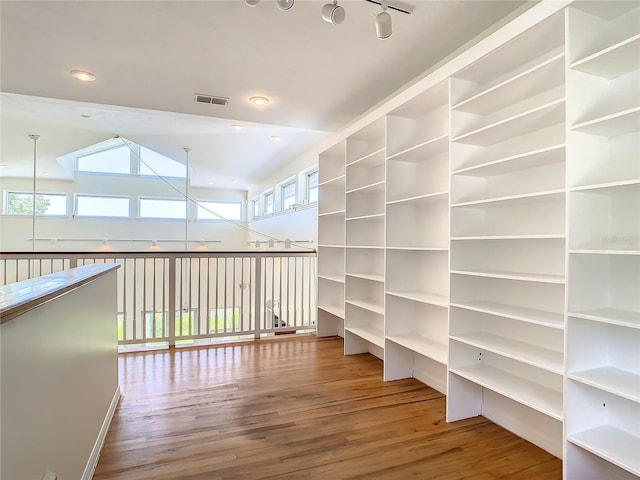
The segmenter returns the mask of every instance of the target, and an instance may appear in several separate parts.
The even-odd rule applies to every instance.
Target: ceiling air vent
[[[224,97],[219,97],[208,95],[199,94],[195,94],[195,102],[209,104],[226,106],[229,99]]]

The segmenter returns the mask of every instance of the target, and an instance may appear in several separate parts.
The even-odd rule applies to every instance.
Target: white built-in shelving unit
[[[542,446],[558,456],[562,456],[566,228],[565,215],[565,86],[564,15],[561,11],[520,35],[494,52],[458,72],[451,80],[451,299],[447,419],[451,421],[482,414]]]
[[[449,191],[449,89],[447,81],[442,81],[391,111],[387,116],[387,140],[386,257],[385,351],[384,378],[388,380],[410,377],[416,377],[442,392],[446,392],[446,370],[448,350],[448,313],[449,291],[448,287]]]
[[[380,118],[346,139],[346,257],[345,280],[346,284],[345,305],[345,337],[344,350],[346,354],[369,352],[381,358],[384,354],[384,264],[385,222],[385,118]]]
[[[317,333],[322,336],[344,335],[345,299],[345,217],[346,213],[345,194],[346,183],[345,168],[346,147],[344,140],[319,156],[319,192],[318,225],[318,315]]]
[[[447,422],[481,414],[563,459],[564,480],[627,480],[640,478],[640,1],[543,1],[471,48],[441,66],[369,114],[320,157],[319,262],[319,325],[332,325],[322,333],[345,335],[345,354],[371,352],[384,360],[384,380],[414,377],[447,394]]]
[[[565,477],[571,479],[630,479],[640,477],[640,2],[582,2],[567,8],[568,36],[568,116],[569,272],[567,347]]]

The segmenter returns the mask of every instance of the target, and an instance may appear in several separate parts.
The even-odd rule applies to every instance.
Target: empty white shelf
[[[419,354],[423,356],[428,357],[444,365],[447,365],[448,350],[447,345],[416,335],[391,335],[386,337],[387,339]]]
[[[586,57],[572,63],[570,68],[587,73],[610,79],[620,76],[640,68],[640,56],[638,53],[640,49],[640,34],[634,36]]]
[[[577,131],[610,137],[615,136],[634,131],[638,131],[640,127],[640,107],[635,107],[630,109],[614,113],[586,121],[575,124],[570,128]]]
[[[384,315],[384,305],[376,303],[370,300],[356,299],[347,299],[346,302],[347,303],[378,314]]]
[[[564,315],[559,313],[550,312],[542,310],[520,307],[496,302],[476,300],[478,301],[467,301],[463,303],[451,303],[451,306],[462,308],[475,311],[532,323],[559,329],[564,329]]]
[[[615,308],[605,307],[600,308],[577,311],[570,311],[569,316],[590,320],[633,328],[640,328],[640,312],[634,311],[623,310]]]
[[[345,315],[344,308],[339,307],[337,306],[329,305],[325,305],[319,304],[318,307],[319,308],[331,314],[344,319]]]
[[[318,277],[319,279],[323,279],[338,283],[344,283],[344,276],[340,275],[331,275],[327,274],[321,275],[319,273]]]
[[[363,279],[375,281],[380,282],[384,282],[384,277],[382,274],[378,274],[359,272],[347,272],[345,276],[349,276]]]
[[[522,203],[528,201],[548,200],[561,199],[564,194],[564,189],[557,189],[546,191],[529,193],[500,197],[480,199],[476,200],[452,204],[451,207],[460,207],[478,205],[482,205],[501,202],[518,202]]]
[[[417,290],[403,290],[401,291],[387,291],[386,293],[397,297],[437,306],[447,307],[449,303],[448,297],[443,295],[439,295]]]
[[[565,153],[565,143],[555,145],[503,158],[456,170],[451,174],[459,175],[483,177],[499,175],[532,168],[563,161]]]
[[[486,332],[473,332],[456,335],[452,335],[451,339],[487,350],[512,359],[562,375],[563,371],[563,353],[547,349],[520,341]]]
[[[568,377],[574,380],[614,394],[636,402],[640,402],[640,376],[611,366],[603,366],[601,367],[575,372],[568,374]]]
[[[487,365],[476,365],[458,368],[451,368],[450,372],[480,385],[506,397],[514,400],[558,420],[562,420],[562,393],[548,388],[504,371]]]
[[[517,280],[526,281],[548,283],[560,284],[564,283],[564,276],[558,275],[523,272],[493,271],[486,270],[480,271],[451,270],[452,274],[466,275],[471,276]]]
[[[640,455],[638,451],[638,445],[640,445],[640,438],[621,430],[611,426],[601,426],[581,432],[566,436],[570,442],[636,475],[640,475]]]
[[[377,346],[384,349],[384,336],[382,332],[371,328],[366,328],[361,326],[359,327],[345,327],[345,330],[356,335]]]

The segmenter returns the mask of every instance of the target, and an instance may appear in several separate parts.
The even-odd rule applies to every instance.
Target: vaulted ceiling
[[[348,124],[481,33],[525,6],[522,0],[416,0],[404,2],[414,8],[410,15],[391,10],[394,34],[384,41],[377,38],[373,21],[381,6],[365,0],[339,0],[346,10],[345,22],[337,26],[322,21],[321,8],[328,0],[297,0],[289,11],[280,11],[273,0],[263,0],[251,8],[242,0],[220,1],[4,1],[0,1],[0,90],[2,176],[31,176],[33,152],[29,134],[39,134],[37,163],[55,179],[69,176],[55,161],[57,157],[119,134],[182,162],[185,158],[184,147],[189,147],[194,184],[248,189],[318,142]],[[227,106],[195,103],[195,93],[229,98]],[[80,82],[68,74],[73,69],[89,70],[98,77],[94,82]],[[247,100],[256,94],[270,98],[269,104],[258,109]]]

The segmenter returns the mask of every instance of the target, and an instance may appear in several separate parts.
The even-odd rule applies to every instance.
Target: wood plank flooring
[[[311,335],[209,347],[122,354],[119,359],[122,397],[105,442],[93,480],[198,479],[214,480],[303,479],[403,480],[407,479],[472,480],[560,480],[562,461],[481,417],[446,424],[444,395],[413,379],[382,382],[382,361],[370,355],[343,356],[341,338],[318,339]]]

